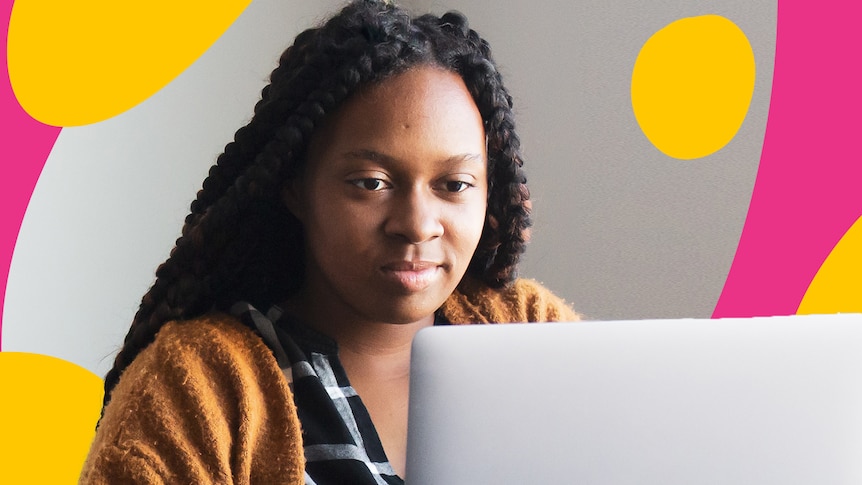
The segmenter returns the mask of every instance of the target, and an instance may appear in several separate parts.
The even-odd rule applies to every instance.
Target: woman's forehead
[[[414,69],[369,86],[348,100],[315,135],[310,151],[311,158],[324,153],[328,156],[352,153],[373,152],[396,158],[410,158],[418,152],[426,152],[435,158],[446,159],[454,157],[479,157],[485,159],[485,134],[481,115],[463,81],[456,73],[433,67],[423,67]]]
[[[424,108],[435,107],[440,107],[454,103],[462,103],[475,107],[476,104],[460,75],[452,71],[432,65],[420,65],[377,82],[366,85],[349,98],[338,112],[344,111],[354,105],[372,105],[381,109],[390,109],[396,112],[402,110],[407,106],[414,108],[419,105],[413,101],[424,100]]]

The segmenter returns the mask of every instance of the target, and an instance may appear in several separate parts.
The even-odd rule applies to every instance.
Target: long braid
[[[466,19],[457,14],[412,18],[388,1],[362,0],[350,4],[320,27],[303,31],[282,55],[268,85],[262,91],[251,122],[239,129],[203,182],[170,257],[157,269],[155,283],[144,296],[113,367],[105,377],[105,405],[122,372],[151,341],[165,322],[192,318],[214,310],[225,310],[241,299],[263,308],[289,296],[303,283],[303,227],[282,203],[281,192],[286,180],[302,174],[306,149],[316,129],[357,89],[421,64],[434,64],[460,73],[479,107],[488,137],[489,171],[489,220],[469,271],[493,286],[502,286],[514,279],[516,265],[524,247],[524,233],[530,222],[525,203],[529,196],[522,171],[518,140],[512,120],[511,101],[492,62],[487,43],[467,27]]]

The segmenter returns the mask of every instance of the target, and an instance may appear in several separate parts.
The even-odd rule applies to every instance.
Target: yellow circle
[[[0,484],[72,484],[76,483],[94,435],[102,398],[102,380],[92,373],[76,365],[57,358],[34,354],[14,352],[0,352],[0,388],[3,394],[0,403]]]
[[[252,0],[206,1],[152,0],[148,2],[128,2],[112,0],[69,1],[65,0],[16,0],[13,5],[9,24],[7,54],[10,81],[18,101],[30,116],[46,124],[62,127],[84,125],[104,120],[126,111],[152,95],[176,77],[208,49],[235,20]]]
[[[816,274],[808,288],[797,310],[797,314],[862,313],[862,264],[862,217],[860,217],[842,237],[825,260]]]
[[[642,131],[654,146],[670,157],[687,160],[708,156],[725,146],[736,134],[741,126],[749,108],[755,83],[755,63],[753,51],[747,37],[732,21],[717,15],[706,15],[677,20],[657,32],[644,44],[634,64],[631,89],[633,111]]]

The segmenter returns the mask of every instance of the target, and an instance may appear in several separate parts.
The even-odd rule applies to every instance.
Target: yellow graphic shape
[[[663,153],[673,158],[687,160],[708,156],[725,146],[738,132],[749,109],[755,82],[755,61],[753,51],[747,37],[732,21],[717,15],[706,15],[677,20],[655,33],[643,46],[634,64],[631,87],[632,105],[636,119],[649,141]]]
[[[799,314],[862,313],[862,217],[860,217],[837,243],[816,274],[808,288],[797,310]]]
[[[13,352],[0,352],[0,443],[0,484],[76,484],[94,434],[101,407],[103,381],[91,372],[76,365],[57,358],[36,354]]]
[[[8,32],[8,65],[11,84],[19,103],[35,119],[49,125],[64,127],[95,123],[115,116],[135,106],[155,93],[187,68],[215,42],[249,4],[251,0],[199,1],[154,0],[147,2],[130,2],[111,0],[70,1],[66,0],[16,0],[13,5]]]

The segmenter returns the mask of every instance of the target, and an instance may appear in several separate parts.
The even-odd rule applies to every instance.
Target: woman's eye
[[[362,189],[370,191],[379,191],[384,189],[388,187],[388,184],[384,180],[375,178],[364,178],[360,179],[353,180],[350,182]]]
[[[472,186],[469,182],[459,181],[455,181],[449,181],[445,183],[445,187],[446,191],[456,193],[462,192]]]

